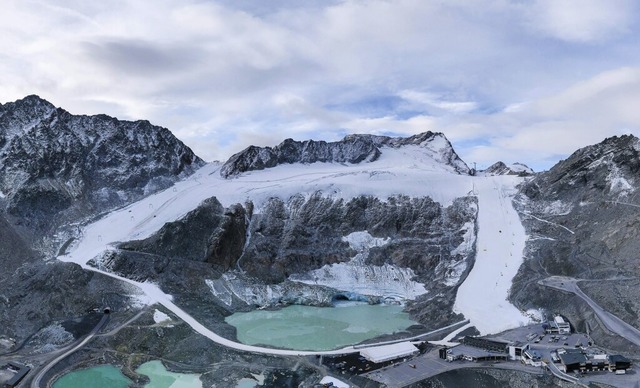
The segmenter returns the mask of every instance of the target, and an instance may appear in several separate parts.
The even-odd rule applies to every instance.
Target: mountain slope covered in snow
[[[468,166],[458,157],[450,143],[442,133],[427,132],[406,138],[369,135],[350,135],[337,142],[329,142],[309,140],[300,142],[289,139],[274,147],[258,147],[252,146],[234,155],[222,166],[220,173],[224,178],[232,177],[247,171],[260,170],[284,164],[302,163],[307,164],[319,162],[326,163],[345,163],[354,164],[370,162],[377,160],[386,148],[397,148],[409,146],[417,146],[422,149],[422,153],[440,164],[442,168],[448,168],[457,173],[464,174],[470,174]]]
[[[167,131],[143,121],[127,122],[104,116],[74,116],[34,96],[0,106],[0,256],[4,270],[0,275],[0,352],[31,346],[50,332],[67,339],[83,335],[76,322],[90,309],[106,305],[123,314],[100,343],[121,354],[146,354],[183,360],[202,365],[225,365],[217,373],[257,360],[287,371],[300,367],[286,358],[261,358],[260,354],[290,355],[288,350],[253,347],[237,343],[236,330],[224,321],[231,313],[296,304],[331,306],[340,301],[402,304],[419,324],[410,330],[423,332],[467,319],[482,335],[523,325],[542,312],[560,312],[580,329],[590,328],[592,337],[610,346],[625,346],[624,340],[603,332],[587,308],[570,297],[541,287],[536,281],[553,274],[606,281],[610,288],[580,284],[594,297],[630,322],[638,323],[637,219],[635,197],[640,167],[640,140],[621,136],[581,150],[549,171],[531,175],[527,166],[498,164],[474,176],[443,134],[429,132],[405,138],[354,134],[334,143],[286,140],[276,147],[249,147],[222,164],[205,164]],[[168,318],[160,322],[149,315],[132,331],[122,317],[145,316],[144,306],[152,305]],[[240,355],[237,349],[256,353]]]
[[[478,225],[478,196],[493,195],[494,186],[489,181],[506,187],[510,193],[520,177],[476,177],[459,173],[424,144],[396,140],[395,146],[386,147],[376,160],[360,164],[324,163],[278,165],[263,171],[248,171],[229,179],[221,176],[219,165],[206,166],[190,179],[109,216],[85,230],[85,239],[61,259],[85,264],[90,258],[98,267],[140,280],[152,280],[181,300],[192,301],[198,297],[170,285],[184,277],[180,271],[210,263],[199,284],[206,284],[218,306],[233,309],[243,306],[260,306],[284,303],[327,304],[333,297],[379,301],[387,299],[407,302],[415,317],[432,327],[462,319],[452,312],[457,290],[474,265],[479,228],[497,228],[496,224]],[[499,289],[483,300],[469,293],[467,305],[485,306],[485,313],[472,315],[478,322],[497,305],[510,305],[506,300],[511,277],[504,276]],[[200,248],[181,254],[179,247],[204,225],[198,214],[206,209],[217,209],[198,240]],[[349,237],[361,234],[386,243],[364,248],[354,248]],[[510,328],[528,320],[512,307],[516,314],[504,321]],[[487,210],[501,212],[501,206],[511,206],[509,196],[505,193],[497,204],[500,208]],[[505,259],[516,269],[522,258],[517,253]],[[503,269],[488,265],[489,271],[482,276],[499,276]],[[103,254],[110,241],[136,240],[119,245]],[[496,331],[495,327],[483,326],[485,332]],[[202,207],[194,209],[195,204],[206,200]],[[525,236],[518,232],[517,237],[522,242]],[[180,218],[180,222],[164,224]],[[458,312],[468,314],[463,307]]]

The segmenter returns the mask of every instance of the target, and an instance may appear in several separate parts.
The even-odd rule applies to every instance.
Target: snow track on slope
[[[497,176],[493,177],[478,178],[476,182],[478,194],[479,209],[478,220],[477,253],[474,266],[468,276],[458,290],[454,310],[465,315],[483,335],[496,333],[530,323],[529,318],[507,300],[513,279],[523,261],[523,251],[525,246],[526,234],[517,212],[513,207],[511,199],[515,192],[515,187],[522,179],[509,176]]]

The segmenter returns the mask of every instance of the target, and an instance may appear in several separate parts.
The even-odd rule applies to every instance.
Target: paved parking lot
[[[390,387],[403,387],[454,369],[483,367],[518,370],[536,374],[544,374],[544,369],[524,365],[518,361],[494,362],[470,362],[462,361],[448,362],[439,358],[438,349],[434,350],[403,362],[399,362],[387,367],[363,374],[362,376],[386,385]],[[541,324],[537,324],[518,328],[491,337],[491,338],[511,342],[531,343],[531,349],[538,350],[541,354],[544,361],[552,362],[551,352],[559,348],[574,348],[578,342],[582,346],[587,346],[589,339],[585,334],[575,333],[568,335],[554,335],[546,334],[540,339],[544,331]],[[603,382],[615,382],[614,386],[640,386],[640,375],[631,370],[628,375],[619,376],[609,372],[597,372],[578,377],[584,382],[592,381]],[[598,352],[597,348],[591,351]],[[536,344],[535,339],[540,340]]]
[[[543,374],[542,369],[523,365],[519,362],[472,362],[462,361],[448,362],[439,358],[437,349],[430,352],[407,361],[403,362],[381,369],[364,374],[362,376],[386,385],[391,388],[402,387],[412,384],[448,371],[464,368],[476,368],[483,367],[518,370],[530,373]]]

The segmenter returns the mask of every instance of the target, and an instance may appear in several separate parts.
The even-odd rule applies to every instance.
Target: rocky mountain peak
[[[628,196],[638,185],[637,174],[640,169],[640,139],[632,135],[622,135],[608,138],[598,144],[587,146],[576,151],[565,160],[560,161],[548,171],[542,173],[529,183],[526,187],[528,195],[534,197],[541,195],[551,198],[569,196],[573,197],[578,196],[593,199],[597,197],[615,195]]]
[[[31,220],[37,225],[49,224],[45,219],[60,212],[75,213],[74,217],[122,205],[170,185],[180,177],[189,174],[204,163],[190,149],[171,134],[168,129],[152,125],[147,121],[125,121],[104,115],[89,116],[72,114],[33,94],[17,101],[0,105],[0,194],[10,215]]]
[[[363,134],[352,134],[336,142],[314,141],[315,140],[298,141],[287,139],[275,147],[261,147],[251,146],[231,157],[221,168],[220,174],[227,179],[247,171],[260,170],[284,164],[326,162],[356,164],[376,161],[384,151],[384,147],[397,148],[405,146],[420,146],[425,153],[436,161],[451,166],[459,174],[469,174],[470,170],[454,151],[451,144],[442,133],[434,133],[430,131],[408,137],[394,137]]]
[[[24,130],[32,127],[44,118],[50,116],[56,109],[54,105],[36,95],[31,95],[17,101],[4,104],[0,104],[0,148],[10,138],[17,134],[20,130]]]
[[[3,108],[7,108],[15,110],[21,109],[25,111],[50,110],[48,111],[52,111],[56,107],[48,101],[42,98],[37,95],[33,94],[9,103],[4,104],[0,104]]]
[[[508,165],[501,161],[498,161],[486,169],[480,172],[486,175],[508,175],[529,176],[534,174],[534,171],[529,167],[524,164],[520,163],[515,163]]]

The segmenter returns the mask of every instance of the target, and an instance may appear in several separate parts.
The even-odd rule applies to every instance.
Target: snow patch
[[[463,240],[451,253],[452,258],[457,258],[458,261],[442,262],[438,265],[444,267],[436,270],[436,272],[443,271],[444,273],[444,283],[448,286],[455,286],[459,282],[461,277],[467,269],[468,265],[466,258],[471,254],[475,246],[476,239],[475,222],[470,220],[469,222],[465,223],[461,230],[464,230]],[[471,206],[477,209],[477,205],[473,203],[469,205]]]
[[[154,300],[149,296],[143,293],[135,293],[129,295],[129,302],[134,309],[140,309],[150,305],[154,304]]]
[[[326,386],[332,386],[338,388],[349,388],[350,386],[342,381],[330,376],[326,376],[321,379],[320,384],[322,384]]]
[[[633,186],[625,178],[620,170],[615,164],[611,163],[609,167],[609,172],[605,180],[609,183],[611,193],[622,197],[627,196],[633,191]]]
[[[263,385],[266,377],[264,374],[257,374],[251,373],[251,374],[256,381],[257,381],[259,385]]]
[[[467,264],[465,260],[461,260],[457,262],[452,262],[446,265],[445,275],[444,279],[444,283],[448,286],[455,286],[459,282],[462,275],[467,268]]]
[[[297,284],[286,282],[272,285],[255,283],[244,279],[240,274],[233,272],[226,272],[220,279],[205,281],[210,288],[213,295],[220,299],[224,304],[231,305],[233,295],[249,305],[264,306],[274,305],[284,301],[289,303],[294,302],[298,304],[307,304],[312,301],[321,304],[329,304],[331,301],[331,294],[324,290],[317,287],[313,287],[306,285],[300,286]]]
[[[515,163],[508,165],[508,168],[517,173],[521,173],[534,174],[534,170],[529,167],[521,163],[515,162]]]
[[[349,243],[350,248],[359,252],[362,252],[371,248],[376,247],[381,247],[387,244],[391,239],[389,238],[376,238],[371,235],[366,231],[362,231],[358,232],[354,232],[342,238],[342,241]]]
[[[560,200],[556,200],[548,203],[544,208],[543,212],[550,215],[558,215],[556,216],[566,215],[570,213],[572,209],[572,204],[564,203]]]
[[[545,315],[543,311],[538,309],[530,309],[524,312],[524,314],[529,317],[531,321],[539,323],[545,322]]]
[[[421,295],[427,293],[424,285],[413,280],[416,275],[411,268],[402,268],[389,264],[385,264],[381,266],[366,265],[365,261],[368,256],[370,248],[383,246],[389,242],[390,238],[385,239],[373,237],[366,231],[352,233],[342,239],[349,243],[350,247],[358,252],[349,262],[325,265],[319,269],[310,271],[305,273],[293,274],[289,276],[289,280],[311,285],[321,285],[339,290],[363,295],[376,296],[394,300],[412,300]]]
[[[231,306],[232,302],[232,293],[227,286],[224,279],[214,279],[216,280],[205,279],[205,283],[210,289],[213,295],[221,301],[227,306]]]
[[[154,313],[153,318],[155,323],[162,323],[167,321],[171,321],[171,319],[168,315],[161,311],[157,309],[156,309]]]

